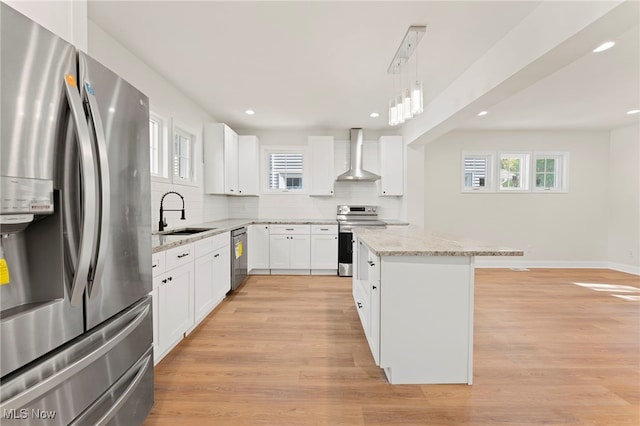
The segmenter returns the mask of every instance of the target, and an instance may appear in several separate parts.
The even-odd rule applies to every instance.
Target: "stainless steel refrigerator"
[[[153,368],[151,299],[151,242],[148,98],[101,64],[8,6],[0,2],[0,136],[0,424],[28,424],[133,425],[142,423],[153,405]]]

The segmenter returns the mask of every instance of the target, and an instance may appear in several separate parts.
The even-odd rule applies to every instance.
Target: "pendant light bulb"
[[[396,104],[398,119],[398,123],[400,124],[404,123],[405,119],[404,114],[404,108],[403,97],[404,96],[400,95],[396,98]]]
[[[403,105],[404,119],[407,120],[411,119],[413,116],[411,105],[411,93],[409,80],[408,75],[409,73],[407,69],[406,75],[407,73],[406,86],[403,92]]]
[[[417,115],[423,113],[423,86],[421,81],[416,80],[412,86],[411,93],[411,111],[413,115]]]
[[[389,125],[394,126],[398,124],[397,113],[397,108],[395,103],[395,99],[393,99],[389,101]]]

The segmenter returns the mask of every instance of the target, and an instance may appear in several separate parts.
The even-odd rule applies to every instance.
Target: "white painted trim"
[[[640,276],[640,266],[636,265],[632,265],[624,264],[620,263],[610,262],[608,264],[608,268],[614,270],[631,274],[638,275]]]
[[[543,260],[529,260],[508,258],[494,257],[489,258],[483,257],[475,257],[475,267],[478,268],[567,268],[590,269],[609,269],[610,263],[605,261],[565,261]]]

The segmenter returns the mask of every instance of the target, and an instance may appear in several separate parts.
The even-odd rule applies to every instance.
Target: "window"
[[[463,153],[463,163],[462,167],[463,171],[463,191],[486,191],[492,189],[493,153]]]
[[[167,132],[167,121],[158,115],[150,112],[149,124],[150,148],[150,175],[157,180],[169,180],[168,171],[168,155]]]
[[[525,153],[500,153],[499,175],[500,179],[499,190],[504,191],[527,191],[529,188],[529,161],[530,155]]]
[[[195,183],[194,163],[195,143],[195,135],[174,124],[173,155],[173,183],[191,184]]]
[[[546,191],[567,192],[567,178],[566,174],[568,157],[568,153],[550,152],[552,153],[535,153],[534,156],[535,169],[534,174],[535,184],[534,191]]]
[[[558,192],[567,192],[569,154],[565,152],[534,152],[533,154],[525,152],[462,152],[462,192],[541,192],[545,191]],[[496,157],[497,163],[493,162]]]
[[[304,186],[305,180],[304,176],[305,162],[304,149],[270,148],[265,148],[264,155],[266,157],[267,173],[268,175],[266,180],[267,184],[266,192],[301,192],[305,189]]]

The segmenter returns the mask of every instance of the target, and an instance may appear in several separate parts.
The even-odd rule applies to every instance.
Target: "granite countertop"
[[[380,256],[522,256],[524,251],[489,243],[476,241],[429,231],[423,229],[413,225],[407,226],[396,226],[384,229],[364,228],[353,229],[354,234],[375,253]]]
[[[151,235],[152,243],[152,253],[156,253],[162,251],[207,238],[245,226],[252,224],[316,224],[320,225],[331,224],[337,224],[337,220],[327,219],[225,219],[227,220],[211,221],[167,230],[167,232],[180,230],[186,228],[209,228],[209,230],[190,235],[165,235],[155,232]]]

